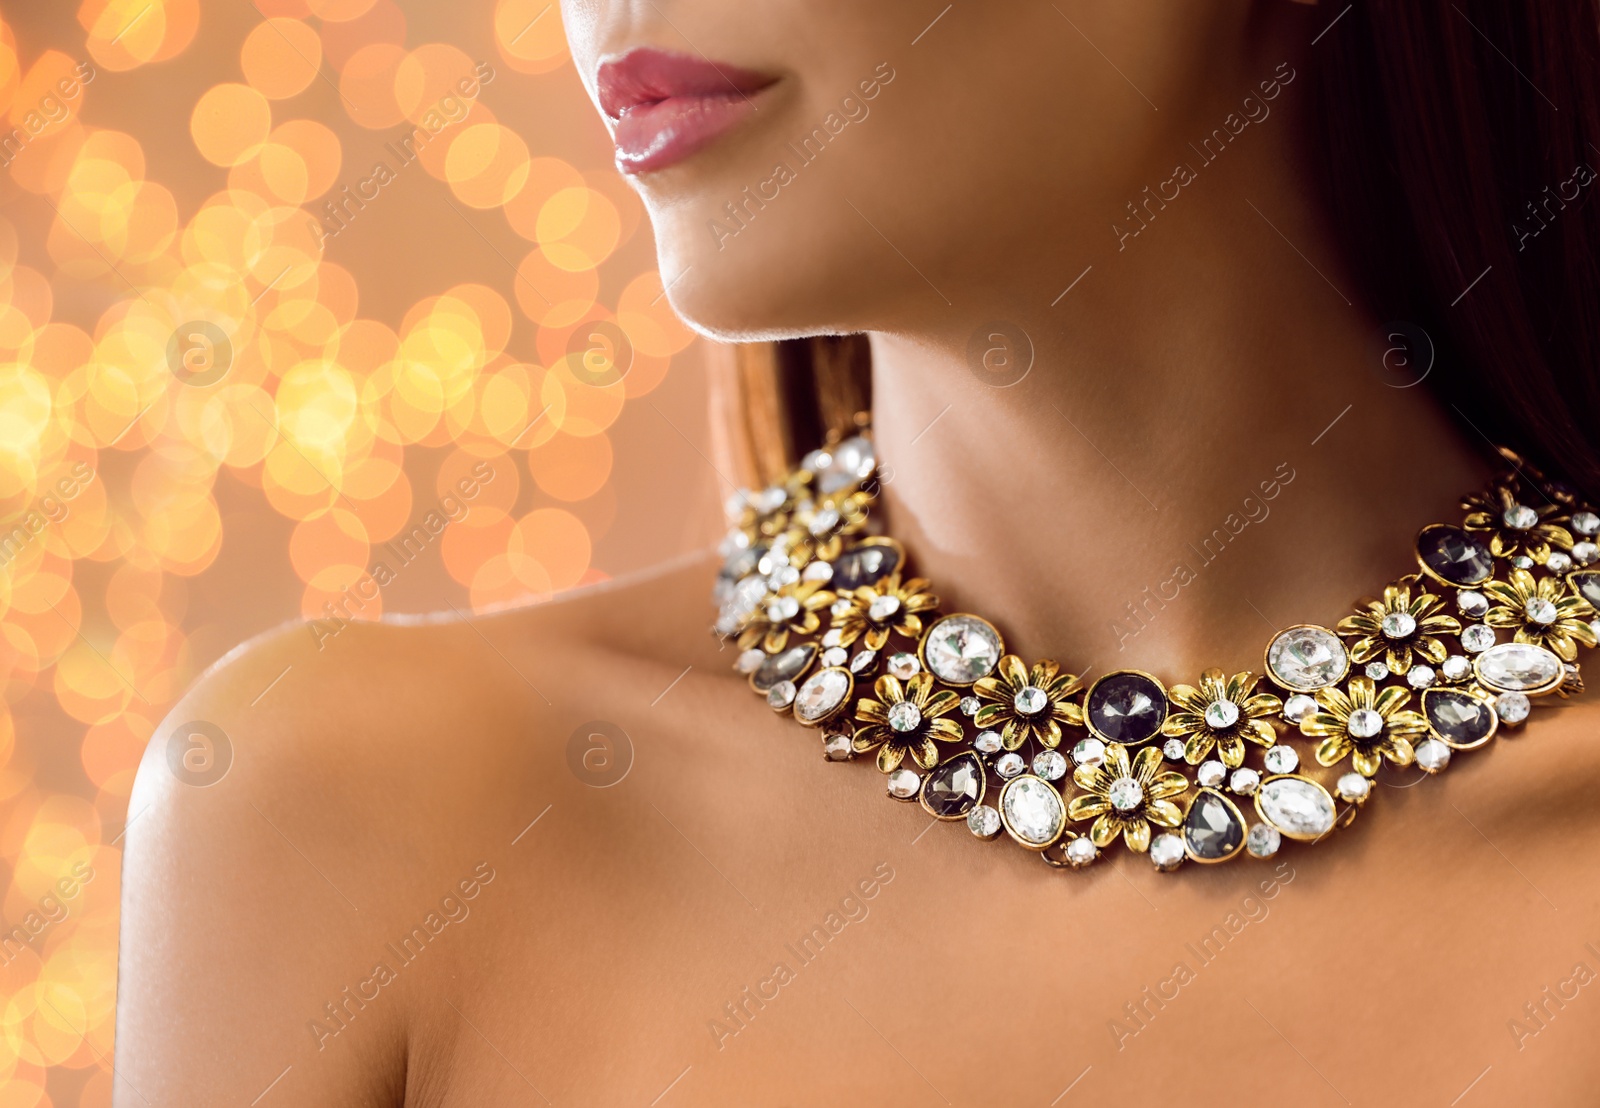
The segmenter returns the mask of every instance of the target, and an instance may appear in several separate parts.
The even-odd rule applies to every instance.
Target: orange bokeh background
[[[199,672],[238,642],[293,617],[326,620],[532,602],[705,545],[715,525],[716,477],[688,444],[706,433],[698,346],[668,308],[640,204],[610,166],[610,150],[567,56],[559,9],[544,0],[488,0],[464,6],[373,0],[261,0],[233,5],[184,0],[87,0],[16,7],[0,18],[0,672],[6,682],[0,739],[0,1108],[110,1103],[120,845],[135,767],[166,713]],[[405,561],[387,555],[431,515],[450,522]],[[393,572],[374,597],[364,583],[379,560]]]

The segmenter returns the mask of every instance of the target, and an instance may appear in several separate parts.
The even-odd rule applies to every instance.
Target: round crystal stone
[[[1268,648],[1267,667],[1273,679],[1286,688],[1298,691],[1312,691],[1331,685],[1344,676],[1348,668],[1348,655],[1342,642],[1329,630],[1316,626],[1303,626],[1288,629],[1278,634]]]
[[[794,705],[796,716],[803,721],[814,722],[824,719],[841,706],[851,690],[852,683],[848,674],[837,668],[822,669],[806,679],[797,692]]]
[[[887,775],[886,788],[891,797],[901,800],[911,800],[917,796],[921,787],[921,779],[917,773],[902,766]]]
[[[1544,597],[1536,596],[1528,598],[1523,609],[1528,620],[1541,625],[1547,626],[1555,622],[1558,616],[1558,611],[1555,603]]]
[[[1384,636],[1390,639],[1403,639],[1411,635],[1416,631],[1417,625],[1415,618],[1407,612],[1395,611],[1385,615],[1381,622],[1381,629]]]
[[[1259,858],[1270,857],[1277,853],[1281,846],[1281,834],[1276,828],[1264,823],[1251,826],[1246,842],[1247,851],[1253,856]]]
[[[1461,655],[1451,655],[1445,659],[1441,666],[1441,673],[1446,681],[1460,681],[1466,678],[1471,672],[1471,663],[1467,658]]]
[[[1283,833],[1293,838],[1305,840],[1317,839],[1333,828],[1336,813],[1332,799],[1319,784],[1306,778],[1294,776],[1284,776],[1267,779],[1256,792],[1256,806],[1262,817]]]
[[[1215,759],[1210,759],[1201,763],[1196,772],[1197,781],[1204,787],[1215,787],[1221,784],[1225,777],[1227,770],[1225,764]]]
[[[1537,511],[1525,505],[1515,504],[1505,510],[1503,514],[1503,521],[1507,527],[1517,530],[1526,530],[1536,525],[1539,519]]]
[[[1432,525],[1423,529],[1417,540],[1416,547],[1419,558],[1425,566],[1445,581],[1458,586],[1477,584],[1488,579],[1493,572],[1493,557],[1487,546],[1463,530],[1447,525]]]
[[[1029,716],[1038,714],[1046,709],[1049,705],[1048,695],[1041,689],[1035,686],[1030,685],[1018,690],[1013,699],[1013,704],[1016,711],[1020,714]]]
[[[833,761],[842,761],[849,760],[853,755],[852,736],[846,733],[832,733],[824,736],[824,752],[827,759]]]
[[[1275,745],[1267,750],[1263,758],[1264,765],[1270,774],[1286,774],[1291,773],[1298,767],[1299,761],[1298,755],[1294,748],[1286,745]]]
[[[998,752],[1002,747],[1003,743],[1002,736],[998,731],[987,730],[979,733],[973,740],[974,749],[986,754]]]
[[[823,508],[814,514],[808,524],[808,529],[813,536],[823,536],[839,525],[841,517],[837,510],[830,508]]]
[[[1552,551],[1547,555],[1546,566],[1552,573],[1563,574],[1572,568],[1572,560],[1569,554],[1559,551]]]
[[[1364,668],[1365,675],[1373,681],[1381,681],[1387,679],[1391,673],[1389,667],[1383,661],[1375,661],[1367,664]]]
[[[961,698],[959,704],[959,709],[963,715],[970,717],[975,716],[983,704],[976,696],[968,695]]]
[[[1581,565],[1587,565],[1595,561],[1600,555],[1600,548],[1593,542],[1586,541],[1577,543],[1572,547],[1571,555],[1575,562]]]
[[[1512,566],[1519,569],[1530,570],[1534,567],[1535,563],[1532,558],[1526,555],[1518,554],[1511,559]]]
[[[1242,795],[1250,795],[1254,793],[1260,784],[1260,774],[1256,770],[1246,767],[1242,767],[1233,771],[1229,781],[1229,787],[1236,793]]]
[[[1531,702],[1525,694],[1518,692],[1501,693],[1494,701],[1495,709],[1500,719],[1510,724],[1517,724],[1526,720],[1531,710]]]
[[[1587,511],[1574,513],[1571,519],[1571,525],[1574,530],[1583,535],[1595,535],[1600,529],[1600,515]]]
[[[1088,837],[1081,836],[1070,841],[1065,848],[1065,854],[1069,864],[1076,868],[1080,868],[1090,864],[1099,856],[1099,850]]]
[[[1056,781],[1065,776],[1067,769],[1067,762],[1064,756],[1055,750],[1048,749],[1036,754],[1031,765],[1034,774],[1048,781]]]
[[[1304,694],[1295,694],[1287,699],[1284,704],[1283,711],[1284,718],[1290,722],[1297,724],[1317,710],[1317,704],[1314,698]]]
[[[767,702],[773,709],[782,709],[793,703],[797,692],[796,686],[792,681],[784,680],[773,685],[767,692]]]
[[[1128,745],[1134,745],[1147,741],[1159,733],[1167,716],[1168,702],[1164,689],[1151,677],[1131,670],[1109,673],[1094,684],[1086,698],[1085,713],[1088,725],[1100,737]]]
[[[1036,777],[1022,776],[1009,782],[1003,789],[1000,800],[1001,815],[1007,829],[1020,843],[1041,849],[1054,842],[1060,835],[1065,823],[1065,806],[1060,794],[1052,785]]]
[[[1487,597],[1483,594],[1474,590],[1466,590],[1459,593],[1457,599],[1457,608],[1465,615],[1473,619],[1479,619],[1488,611],[1489,605]]]
[[[1460,639],[1463,649],[1471,653],[1479,653],[1488,649],[1495,644],[1495,633],[1493,628],[1485,624],[1478,623],[1469,625],[1461,631]]]
[[[1415,760],[1417,765],[1427,773],[1434,774],[1440,772],[1448,766],[1451,756],[1451,748],[1436,738],[1427,738],[1415,746]]]
[[[802,574],[802,579],[809,581],[827,582],[833,577],[833,568],[831,564],[825,561],[815,561],[807,565]]]
[[[1547,648],[1531,644],[1511,642],[1496,645],[1480,653],[1473,666],[1478,679],[1483,685],[1497,692],[1518,692],[1535,695],[1554,690],[1565,679],[1565,671],[1560,659]]]
[[[990,673],[998,663],[1002,648],[1001,640],[993,627],[977,617],[959,614],[943,617],[929,629],[923,645],[923,656],[930,671],[937,677],[951,684],[969,685]]]
[[[983,840],[990,840],[996,837],[1002,829],[1001,817],[996,809],[987,805],[979,805],[969,812],[966,819],[969,830],[977,837]]]
[[[1185,751],[1185,745],[1182,739],[1170,738],[1163,745],[1163,753],[1168,761],[1184,761]]]
[[[843,646],[843,631],[837,627],[832,627],[824,635],[821,641],[824,647],[830,649]]]
[[[1435,670],[1429,666],[1421,664],[1412,665],[1406,676],[1407,683],[1414,689],[1425,689],[1434,683],[1436,676]]]
[[[766,615],[769,622],[774,623],[784,623],[796,617],[800,610],[800,602],[792,596],[782,596],[773,599],[767,606]]]
[[[756,510],[764,514],[774,512],[783,507],[789,496],[784,488],[771,486],[759,492],[755,499]]]
[[[893,595],[876,596],[871,602],[868,609],[868,618],[878,622],[886,621],[896,615],[901,610],[901,601]]]
[[[1213,701],[1205,708],[1204,717],[1207,725],[1214,730],[1224,730],[1231,727],[1239,721],[1240,711],[1237,705],[1230,700],[1224,698]]]
[[[1026,763],[1022,756],[1015,752],[1007,752],[999,757],[995,763],[995,769],[998,775],[1007,779],[1013,778],[1024,772],[1026,768]]]
[[[921,711],[915,703],[902,700],[892,704],[887,711],[887,716],[890,727],[897,732],[906,733],[916,729],[922,722]]]
[[[1079,766],[1098,767],[1104,764],[1106,751],[1104,743],[1098,739],[1090,737],[1081,740],[1075,744],[1071,752],[1073,761]]]
[[[766,657],[765,653],[759,649],[752,649],[742,652],[739,656],[736,663],[736,670],[743,674],[749,674],[762,664]]]
[[[1351,737],[1364,740],[1374,738],[1382,732],[1384,727],[1384,718],[1376,709],[1361,707],[1353,710],[1348,717],[1346,728]]]
[[[850,612],[853,606],[851,601],[844,599],[840,599],[833,602],[829,609],[831,615],[835,617],[841,617]]]
[[[868,649],[863,649],[855,654],[848,664],[852,672],[859,674],[865,672],[876,662],[878,652]]]
[[[1136,809],[1144,802],[1144,790],[1138,781],[1131,777],[1121,777],[1112,782],[1107,791],[1107,797],[1114,809],[1120,812],[1128,812]]]
[[[1169,831],[1155,836],[1150,843],[1149,854],[1152,863],[1159,871],[1168,872],[1176,869],[1184,860],[1186,856],[1182,839]]]
[[[792,566],[784,566],[776,569],[766,577],[766,584],[771,591],[776,592],[787,586],[800,580],[800,571]]]
[[[916,675],[921,669],[920,662],[914,654],[902,651],[891,655],[888,660],[888,672],[893,676],[902,681],[908,680]]]
[[[849,658],[848,652],[840,647],[830,647],[820,655],[819,660],[824,667],[836,667],[845,665]]]
[[[1365,799],[1371,791],[1371,782],[1365,777],[1358,773],[1351,772],[1343,775],[1337,780],[1335,787],[1338,796],[1347,802],[1356,803]]]

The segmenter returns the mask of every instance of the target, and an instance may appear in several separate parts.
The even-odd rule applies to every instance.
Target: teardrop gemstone
[[[874,538],[863,541],[843,553],[832,562],[833,572],[829,582],[836,591],[847,591],[872,584],[900,569],[904,560],[904,551],[896,541],[888,538]]]
[[[1449,747],[1465,750],[1482,746],[1494,735],[1498,724],[1497,714],[1490,704],[1459,690],[1437,688],[1424,691],[1422,701],[1423,711],[1434,734]]]
[[[1236,855],[1244,847],[1246,831],[1243,817],[1235,805],[1221,793],[1209,788],[1202,788],[1193,796],[1182,825],[1183,842],[1187,854],[1196,861],[1207,863],[1225,861]]]
[[[1449,525],[1435,524],[1424,528],[1416,539],[1416,552],[1420,563],[1431,575],[1446,583],[1459,586],[1474,585],[1487,580],[1493,571],[1493,559],[1489,548],[1466,531]]]
[[[920,798],[923,808],[936,818],[943,820],[956,820],[965,818],[983,799],[986,787],[985,771],[975,754],[963,753],[936,767],[925,779]]]
[[[1594,607],[1600,608],[1600,572],[1592,571],[1573,572],[1567,578],[1577,592]]]
[[[815,643],[806,643],[792,647],[771,656],[761,663],[751,675],[750,684],[758,692],[767,693],[773,686],[785,681],[794,682],[808,669],[816,655],[818,649]]]

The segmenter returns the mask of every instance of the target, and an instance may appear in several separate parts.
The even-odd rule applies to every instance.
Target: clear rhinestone
[[[1027,764],[1021,755],[1013,751],[1002,754],[995,762],[995,769],[998,775],[1007,779],[1013,778],[1024,772]]]
[[[1416,630],[1417,626],[1415,618],[1407,612],[1401,611],[1393,611],[1385,615],[1381,621],[1381,631],[1386,638],[1393,639],[1403,639],[1413,634]]]
[[[1421,664],[1416,664],[1411,667],[1406,676],[1407,684],[1414,689],[1425,689],[1434,683],[1436,676],[1435,670],[1429,666]]]
[[[1493,703],[1499,718],[1509,724],[1517,724],[1526,720],[1531,710],[1531,702],[1525,694],[1518,692],[1509,692],[1498,695]]]
[[[841,647],[831,647],[820,654],[819,661],[825,667],[835,667],[844,666],[849,658],[848,651]]]
[[[1532,558],[1526,555],[1516,555],[1510,560],[1514,568],[1529,570],[1533,569],[1535,563]]]
[[[973,741],[974,748],[982,753],[996,753],[1002,748],[1003,742],[1001,733],[990,729],[979,733]]]
[[[829,649],[843,646],[843,631],[837,627],[832,627],[823,636],[821,642],[824,647]]]
[[[767,606],[766,615],[769,622],[777,624],[784,623],[794,618],[800,612],[800,602],[792,596],[775,597]]]
[[[959,709],[962,714],[969,717],[975,716],[982,706],[982,702],[976,696],[968,695],[961,698],[959,704]]]
[[[849,675],[837,668],[827,668],[819,671],[806,679],[797,692],[794,705],[797,718],[807,722],[814,722],[824,719],[843,704],[851,689],[852,685]]]
[[[1572,558],[1563,551],[1551,551],[1548,555],[1546,561],[1546,567],[1555,574],[1564,574],[1572,568]]]
[[[930,628],[924,641],[923,654],[929,669],[934,675],[951,684],[968,685],[989,674],[999,662],[1002,646],[1000,638],[991,626],[977,617],[966,615],[951,615],[941,619]]]
[[[1174,833],[1166,832],[1154,837],[1150,843],[1149,854],[1152,863],[1159,871],[1168,872],[1174,870],[1183,862],[1186,856],[1182,839]]]
[[[1144,790],[1140,783],[1132,777],[1120,777],[1112,782],[1107,791],[1107,797],[1114,809],[1120,812],[1128,812],[1136,809],[1144,802]]]
[[[1346,730],[1351,737],[1362,740],[1374,738],[1382,732],[1384,727],[1384,718],[1376,709],[1362,707],[1354,709],[1349,715],[1346,725]]]
[[[1031,765],[1034,774],[1048,781],[1056,781],[1065,776],[1067,769],[1067,762],[1064,756],[1055,750],[1048,749],[1036,754]]]
[[[1202,786],[1215,787],[1221,784],[1227,774],[1226,766],[1219,760],[1211,759],[1201,763],[1197,771],[1197,779]]]
[[[1055,841],[1062,831],[1065,821],[1065,807],[1060,794],[1052,785],[1036,777],[1022,776],[1009,782],[1002,791],[1000,806],[1003,820],[1008,831],[1022,843],[1036,847],[1043,847]]]
[[[1090,737],[1081,740],[1075,744],[1071,752],[1073,761],[1079,766],[1098,767],[1104,764],[1106,751],[1104,743],[1098,739]]]
[[[1263,758],[1264,764],[1269,773],[1276,774],[1286,774],[1291,773],[1299,766],[1299,755],[1293,747],[1285,745],[1275,745],[1267,750]]]
[[[1596,634],[1597,638],[1600,638],[1600,618],[1598,618],[1589,622],[1590,629]]]
[[[832,616],[836,617],[842,617],[851,611],[853,607],[853,602],[846,599],[840,599],[833,602],[829,610]]]
[[[825,756],[828,760],[837,761],[849,760],[853,755],[852,736],[846,733],[832,733],[824,736],[824,750]]]
[[[1163,753],[1167,760],[1176,762],[1183,761],[1185,756],[1185,745],[1182,739],[1170,738],[1163,745]]]
[[[1362,801],[1368,796],[1371,790],[1371,782],[1365,777],[1358,773],[1353,772],[1342,775],[1337,781],[1335,787],[1338,796],[1346,802],[1355,803]]]
[[[791,566],[784,566],[775,570],[766,577],[766,585],[771,591],[776,592],[787,586],[800,580],[801,575],[799,570]]]
[[[756,670],[766,658],[765,653],[759,649],[753,649],[742,652],[739,656],[736,663],[737,672],[748,675]]]
[[[881,622],[888,620],[897,614],[901,608],[901,601],[893,595],[875,596],[869,606],[867,615],[874,621]]]
[[[1246,842],[1248,852],[1254,857],[1263,858],[1270,857],[1278,852],[1281,846],[1281,833],[1269,824],[1260,823],[1251,827]]]
[[[1019,714],[1029,716],[1037,714],[1045,710],[1049,704],[1048,697],[1043,689],[1030,685],[1022,688],[1013,697],[1013,707]]]
[[[1274,680],[1287,689],[1302,691],[1311,691],[1328,686],[1339,680],[1348,669],[1348,653],[1336,635],[1324,628],[1315,626],[1289,628],[1278,634],[1272,641],[1267,653],[1267,667]]]
[[[1451,655],[1445,659],[1441,666],[1441,672],[1445,680],[1454,682],[1464,680],[1471,673],[1471,663],[1467,658],[1461,655]]]
[[[1223,698],[1212,702],[1205,708],[1204,717],[1207,725],[1214,730],[1224,730],[1231,727],[1238,722],[1240,714],[1238,706],[1228,699]]]
[[[983,840],[990,840],[996,837],[1002,829],[1001,817],[996,809],[987,805],[979,805],[967,814],[967,826],[975,836]]]
[[[802,574],[802,580],[825,583],[833,577],[833,569],[832,564],[824,561],[815,561],[807,565]]]
[[[1296,694],[1289,697],[1285,703],[1283,709],[1284,718],[1292,723],[1298,724],[1305,718],[1317,711],[1317,704],[1314,698],[1304,694]]]
[[[1451,756],[1451,748],[1437,739],[1429,737],[1414,747],[1416,764],[1427,773],[1434,774],[1440,772],[1448,766]]]
[[[1065,848],[1065,854],[1069,864],[1076,868],[1080,868],[1088,865],[1095,861],[1099,854],[1099,850],[1087,836],[1081,836],[1070,841]]]
[[[808,524],[808,529],[813,536],[819,537],[827,534],[841,522],[841,517],[838,511],[832,508],[823,508],[814,514]]]
[[[920,662],[914,654],[902,651],[891,655],[888,660],[888,672],[899,680],[906,681],[915,676],[921,669]]]
[[[1594,542],[1584,541],[1575,544],[1572,548],[1571,555],[1575,562],[1581,565],[1587,565],[1595,561],[1600,555],[1600,549]]]
[[[773,709],[782,709],[793,703],[797,692],[796,686],[793,681],[784,680],[773,685],[767,692],[767,702]]]
[[[1240,795],[1252,795],[1260,784],[1260,774],[1255,770],[1246,766],[1233,770],[1229,782],[1229,787],[1236,793]]]
[[[755,500],[756,510],[764,514],[772,513],[782,508],[788,502],[788,495],[785,489],[775,486],[770,486],[759,493]]]
[[[1367,664],[1364,669],[1365,675],[1373,681],[1381,681],[1387,679],[1391,673],[1389,667],[1383,661],[1375,661]]]
[[[1473,590],[1466,590],[1459,593],[1457,597],[1457,607],[1461,613],[1472,619],[1479,619],[1488,611],[1489,605],[1487,597],[1480,592]]]
[[[917,773],[902,766],[887,775],[886,786],[889,796],[901,800],[911,800],[917,796],[921,787],[921,778]]]
[[[1460,639],[1463,649],[1471,653],[1479,653],[1494,645],[1495,635],[1493,628],[1485,624],[1479,623],[1469,625],[1461,631]]]
[[[860,674],[871,668],[877,659],[877,652],[869,649],[864,649],[857,652],[850,660],[849,667],[853,673]]]
[[[1587,511],[1582,511],[1574,514],[1571,519],[1572,528],[1580,534],[1594,536],[1600,529],[1600,515]]]
[[[1536,525],[1539,520],[1537,511],[1525,505],[1515,504],[1505,510],[1503,514],[1503,521],[1507,527],[1517,530],[1526,530]]]
[[[1481,653],[1474,664],[1475,673],[1482,684],[1498,692],[1540,693],[1553,690],[1566,676],[1560,658],[1546,648],[1531,644],[1511,642],[1497,645]]]
[[[1298,839],[1317,839],[1332,829],[1336,814],[1332,799],[1320,785],[1308,779],[1295,776],[1268,778],[1256,792],[1256,803],[1259,813],[1281,832]]]
[[[1558,616],[1558,611],[1555,603],[1546,598],[1539,596],[1534,596],[1527,600],[1524,607],[1524,612],[1527,619],[1540,625],[1547,626],[1555,622]]]
[[[903,700],[894,703],[888,708],[887,716],[890,727],[897,732],[906,733],[916,729],[922,722],[921,711],[915,703]]]

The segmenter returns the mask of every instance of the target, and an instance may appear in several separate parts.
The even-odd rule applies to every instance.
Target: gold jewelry
[[[1458,751],[1476,750],[1525,721],[1538,697],[1580,692],[1577,646],[1595,647],[1600,629],[1600,514],[1509,450],[1499,451],[1508,466],[1483,493],[1464,498],[1462,524],[1429,524],[1415,539],[1419,571],[1390,584],[1331,628],[1305,623],[1277,632],[1264,650],[1262,675],[1207,669],[1195,684],[1166,685],[1150,673],[1125,668],[1087,682],[1046,659],[1030,666],[1007,651],[999,628],[974,614],[943,612],[927,581],[907,575],[905,548],[872,528],[878,476],[870,433],[864,430],[809,454],[778,485],[736,495],[717,588],[716,634],[738,640],[737,668],[773,709],[820,733],[828,760],[872,754],[892,799],[918,803],[936,820],[962,820],[979,839],[1008,836],[1055,866],[1086,867],[1118,839],[1161,869],[1276,854],[1284,838],[1315,842],[1355,820],[1382,765],[1440,773]],[[1307,763],[1286,739],[1292,734],[1312,741]]]

